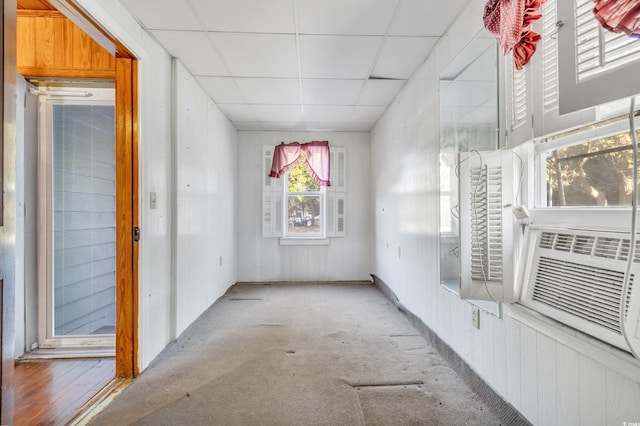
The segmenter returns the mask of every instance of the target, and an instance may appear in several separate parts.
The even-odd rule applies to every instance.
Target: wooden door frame
[[[117,267],[116,272],[116,377],[131,378],[140,374],[137,360],[138,346],[137,336],[138,302],[138,242],[135,236],[139,221],[138,202],[138,105],[137,62],[134,58],[116,56],[116,232]]]
[[[138,355],[138,242],[134,237],[134,229],[139,229],[138,158],[138,66],[135,55],[72,0],[48,0],[52,5],[78,26],[90,37],[108,51],[114,53],[116,58],[115,81],[116,147],[116,292],[116,378],[133,378],[139,374]]]
[[[77,25],[90,37],[116,56],[115,74],[116,156],[116,331],[116,377],[125,378],[133,378],[139,373],[138,352],[138,242],[134,240],[134,229],[139,226],[138,183],[138,66],[136,57],[114,37],[109,34],[71,0],[52,0],[51,3],[61,12]],[[5,384],[10,387],[11,383],[5,383],[3,375],[2,390],[3,401],[5,396]],[[3,4],[11,3],[15,10],[16,0],[6,0]],[[9,343],[8,339],[1,342],[4,350]],[[15,41],[15,12],[12,30]],[[12,303],[4,299],[6,304]],[[15,67],[15,57],[12,65]]]

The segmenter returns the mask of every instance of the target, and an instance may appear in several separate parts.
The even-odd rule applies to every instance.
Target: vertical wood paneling
[[[557,358],[556,347],[556,341],[538,332],[537,339],[537,350],[538,370],[537,368],[538,412],[537,421],[540,426],[551,425],[557,424],[557,396],[556,392],[557,386],[557,371],[556,362]]]
[[[640,421],[640,384],[632,381],[616,372],[607,369],[606,376],[606,382],[607,425],[622,425],[624,422],[631,423]]]
[[[35,54],[36,60],[35,65],[41,68],[55,68],[54,58],[55,46],[53,36],[55,30],[54,23],[52,18],[43,18],[40,20],[34,20],[35,26],[36,27],[30,30],[35,32],[35,46],[36,50]],[[18,39],[18,66],[18,73],[22,65],[20,41]],[[21,25],[21,20],[19,17],[18,21],[18,25]]]
[[[574,426],[579,425],[580,399],[579,355],[575,350],[571,349],[564,345],[558,344],[556,349],[557,357],[557,418],[562,420],[563,425]]]
[[[520,337],[521,327],[520,323],[510,317],[506,317],[506,345],[509,349],[506,366],[507,372],[507,398],[516,409],[521,410],[521,341]]]
[[[607,395],[606,370],[603,365],[592,360],[586,356],[580,354],[579,361],[580,392],[579,390],[580,400],[579,412],[580,414],[579,424],[582,426],[599,426],[607,424]]]
[[[533,329],[525,325],[521,324],[521,331],[520,335],[521,345],[521,362],[520,366],[521,384],[521,399],[520,410],[532,424],[537,424],[538,404],[538,390],[537,371],[538,367],[537,352],[537,332]]]
[[[494,354],[496,349],[493,344],[494,340],[494,331],[495,317],[482,311],[481,310],[480,329],[484,331],[480,334],[483,340],[484,356],[483,376],[488,383],[493,383],[495,374],[494,367]]]
[[[18,16],[17,41],[17,69],[19,73],[27,77],[59,77],[82,78],[104,78],[113,79],[115,75],[115,58],[73,23],[57,11],[30,11],[22,10]]]
[[[508,353],[506,345],[506,321],[503,314],[502,318],[495,318],[494,321],[493,341],[494,353],[494,376],[493,385],[498,394],[503,395],[507,395],[507,353]]]
[[[67,21],[63,27],[64,29],[69,31],[70,45],[74,48],[68,49],[68,53],[71,58],[71,67],[75,69],[90,69],[92,65],[93,45],[97,46],[97,44],[82,32],[77,31],[73,31],[73,23]]]
[[[20,56],[20,61],[25,64],[36,64],[36,32],[31,29],[35,27],[35,17],[26,16],[21,18],[21,25],[17,25],[17,39],[19,44]]]

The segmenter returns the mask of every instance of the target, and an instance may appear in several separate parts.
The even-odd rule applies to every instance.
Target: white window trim
[[[90,349],[107,348],[106,353],[111,353],[115,345],[115,336],[70,335],[66,336],[55,336],[54,332],[53,269],[53,219],[54,215],[53,206],[53,105],[114,105],[115,99],[114,91],[110,89],[91,89],[66,88],[59,90],[72,94],[77,91],[80,96],[63,97],[54,94],[50,95],[39,93],[38,100],[39,107],[38,154],[38,202],[40,207],[38,211],[38,226],[41,231],[38,235],[38,271],[37,275],[38,287],[38,348],[43,349]],[[83,93],[92,92],[92,97],[84,97]]]
[[[324,216],[324,235],[287,237],[283,227],[288,225],[286,214],[284,181],[285,177],[277,178],[268,177],[274,150],[273,146],[263,145],[262,150],[262,185],[261,232],[262,238],[279,238],[282,245],[308,245],[329,244],[331,238],[346,238],[347,216],[346,184],[347,178],[347,156],[345,147],[330,147],[331,157],[331,186],[322,188],[324,196],[324,206],[322,207]],[[275,216],[280,212],[279,218]]]
[[[640,92],[640,80],[637,76],[637,71],[640,60],[636,59],[628,63],[619,65],[612,69],[597,74],[579,81],[578,76],[576,46],[576,37],[577,13],[576,0],[562,0],[557,2],[558,20],[563,22],[562,28],[558,31],[559,65],[559,114],[565,114],[636,94]],[[588,0],[577,0],[584,3]]]
[[[289,178],[289,172],[286,172],[284,176],[282,176],[283,182],[282,188],[283,192],[282,198],[283,202],[282,215],[283,225],[282,223],[283,235],[281,239],[280,238],[281,245],[292,245],[295,241],[308,240],[322,240],[326,239],[326,187],[320,185],[320,191],[289,192],[286,184]],[[305,235],[297,235],[289,233],[289,225],[288,220],[289,216],[288,205],[288,200],[289,196],[320,196],[320,213],[321,228],[319,234]]]

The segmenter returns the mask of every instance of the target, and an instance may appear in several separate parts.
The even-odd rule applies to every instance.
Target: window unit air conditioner
[[[637,242],[630,272],[630,279],[626,294],[622,294],[630,248],[630,239],[628,233],[552,228],[531,228],[529,236],[529,244],[526,251],[528,260],[524,275],[524,286],[522,290],[522,303],[539,312],[621,349],[637,353],[640,349],[640,284],[635,283],[640,273],[640,242]],[[626,332],[625,338],[622,321]]]
[[[461,299],[484,300],[498,302],[514,302],[516,297],[512,283],[514,282],[514,249],[517,245],[517,236],[514,231],[517,225],[512,206],[515,198],[514,189],[514,182],[518,182],[519,173],[513,160],[514,154],[506,149],[490,152],[461,152],[459,165],[460,215],[460,269],[461,273],[460,294]]]

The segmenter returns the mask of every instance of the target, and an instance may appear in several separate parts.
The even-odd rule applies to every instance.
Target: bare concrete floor
[[[304,284],[247,284],[234,286],[175,342],[165,349],[147,370],[130,385],[92,421],[91,425],[456,425],[496,425],[500,422],[375,286],[364,283]]]

